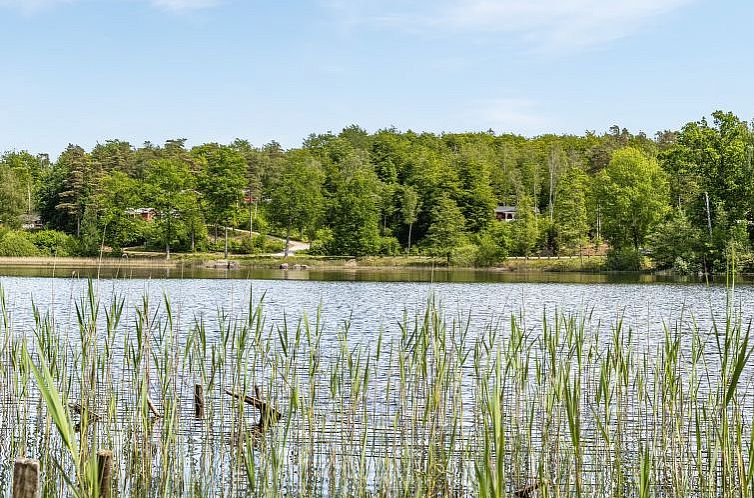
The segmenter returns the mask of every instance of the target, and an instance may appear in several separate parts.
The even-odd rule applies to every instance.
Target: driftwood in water
[[[79,403],[75,402],[68,403],[68,405],[72,412],[77,415],[81,416],[84,412],[84,408]],[[91,410],[86,409],[87,415],[91,420],[96,421],[100,420],[102,418],[97,413]]]
[[[146,399],[148,407],[151,413],[157,418],[161,418],[161,416],[157,410],[155,406],[148,395],[147,395]]]
[[[271,405],[264,401],[260,387],[255,385],[254,388],[255,392],[255,396],[242,395],[229,390],[225,389],[226,394],[255,407],[260,413],[260,417],[258,422],[252,429],[253,434],[261,435],[265,432],[282,418],[282,414]]]
[[[512,495],[517,498],[531,498],[534,492],[539,488],[540,484],[538,483],[534,483],[523,487],[517,490]]]

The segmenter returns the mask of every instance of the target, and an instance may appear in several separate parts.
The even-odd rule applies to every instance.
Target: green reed
[[[221,309],[213,316],[180,316],[166,295],[156,301],[147,296],[130,310],[121,297],[101,301],[92,282],[83,296],[73,302],[76,317],[71,327],[60,322],[66,310],[32,309],[33,325],[16,329],[6,296],[0,290],[1,426],[9,431],[0,448],[8,463],[22,454],[41,461],[44,496],[97,496],[96,450],[111,449],[115,456],[114,486],[122,496],[508,496],[530,489],[544,497],[577,496],[754,496],[754,443],[750,328],[730,299],[723,320],[703,329],[690,318],[638,333],[619,317],[611,324],[595,323],[588,313],[544,312],[535,325],[521,315],[475,327],[469,317],[447,313],[432,299],[417,313],[406,312],[400,325],[356,334],[349,323],[325,324],[321,312],[296,321],[266,315],[263,296],[238,315]],[[283,415],[271,426],[260,425],[260,411],[225,394],[226,389],[242,397],[259,395]],[[193,394],[195,383],[204,388],[204,419],[194,419]],[[0,495],[9,496],[10,465],[0,463]]]

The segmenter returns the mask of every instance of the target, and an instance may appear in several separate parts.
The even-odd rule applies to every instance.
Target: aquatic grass
[[[400,324],[376,324],[372,334],[355,334],[348,319],[338,324],[323,324],[321,307],[314,315],[269,317],[253,297],[243,314],[221,308],[213,315],[182,316],[167,295],[155,300],[147,295],[134,307],[117,296],[102,302],[91,284],[83,295],[73,300],[72,327],[60,320],[61,310],[32,309],[33,333],[15,329],[4,295],[0,290],[0,346],[3,402],[0,406],[0,427],[10,428],[8,441],[0,441],[0,454],[30,456],[41,460],[46,496],[90,496],[97,491],[93,454],[102,447],[115,451],[115,485],[123,496],[488,496],[636,496],[754,496],[754,440],[750,326],[744,322],[742,310],[729,305],[724,319],[704,329],[691,317],[654,324],[656,343],[625,323],[619,314],[613,323],[593,322],[589,310],[572,314],[546,310],[533,326],[523,314],[494,318],[480,328],[466,315],[449,313],[432,297],[421,310],[406,311]],[[266,414],[224,393],[226,389],[239,395],[263,398],[282,413],[276,424],[259,424]],[[205,418],[193,418],[193,385],[200,384],[205,392]],[[7,467],[0,466],[0,494],[7,493]]]

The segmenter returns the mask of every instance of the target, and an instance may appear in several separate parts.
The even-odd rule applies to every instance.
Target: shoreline
[[[118,258],[112,257],[93,258],[73,257],[0,257],[0,267],[57,268],[112,268],[174,269],[181,268],[229,270],[250,269],[279,269],[282,264],[286,263],[291,267],[299,265],[308,270],[381,270],[394,271],[398,270],[417,271],[425,270],[444,271],[463,270],[494,273],[505,272],[565,272],[588,273],[611,273],[600,269],[605,260],[603,256],[575,257],[548,257],[508,258],[498,265],[489,267],[474,267],[447,265],[443,259],[426,256],[370,256],[358,258],[338,257],[292,256],[287,258],[265,255],[232,255],[228,260],[208,254],[176,254],[170,261],[159,256]]]

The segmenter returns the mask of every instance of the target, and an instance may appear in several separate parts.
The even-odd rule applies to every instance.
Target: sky
[[[677,128],[721,108],[748,120],[754,117],[754,69],[750,31],[754,2],[747,0],[109,0],[0,0],[0,150],[27,150],[58,155],[70,142],[88,148],[109,139],[159,143],[172,138],[187,138],[190,145],[212,141],[227,143],[239,136],[258,146],[275,139],[285,147],[297,147],[309,133],[336,132],[353,123],[371,131],[388,127],[434,132],[487,131],[523,134],[605,132],[613,123],[637,133]]]

